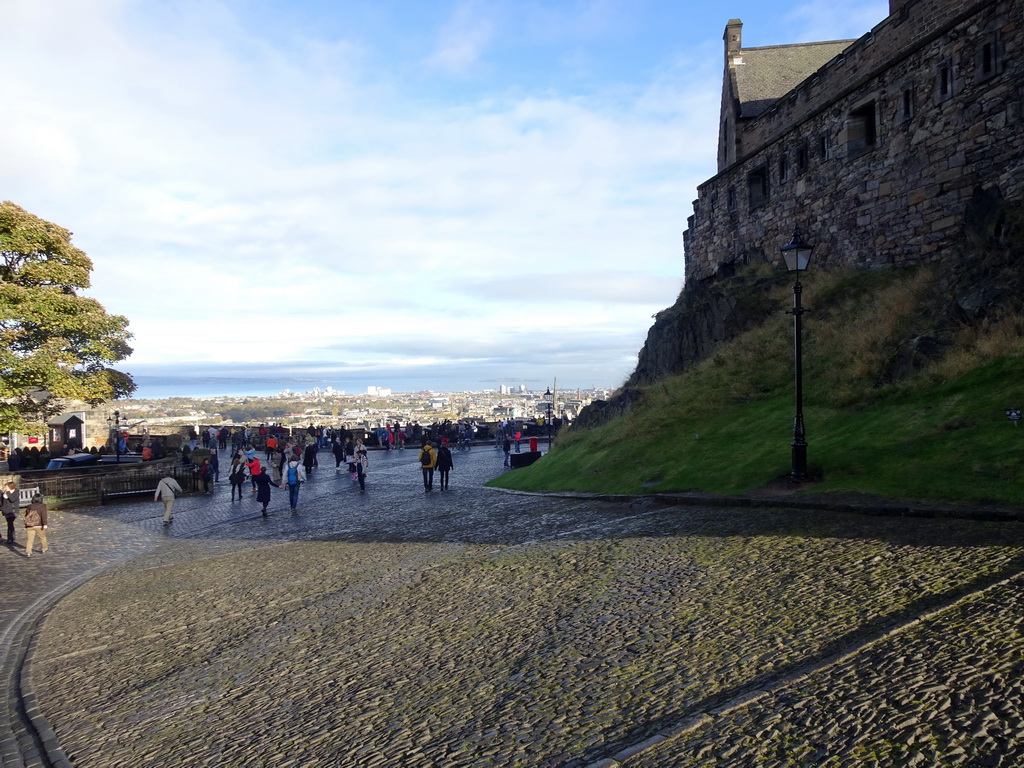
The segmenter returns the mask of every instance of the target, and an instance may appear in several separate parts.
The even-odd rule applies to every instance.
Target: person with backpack
[[[302,483],[306,481],[306,475],[301,463],[297,457],[292,457],[288,462],[283,473],[283,478],[288,487],[290,507],[293,512],[297,509],[299,490]]]
[[[427,440],[420,452],[418,458],[422,469],[423,481],[425,492],[432,491],[434,469],[437,461],[437,453],[433,448],[431,442]]]
[[[47,507],[41,494],[35,493],[24,514],[24,524],[26,531],[26,556],[31,558],[34,545],[34,540],[37,534],[40,540],[42,553],[46,554],[48,550],[47,529]]]

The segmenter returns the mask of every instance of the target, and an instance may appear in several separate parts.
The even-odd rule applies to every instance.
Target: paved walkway
[[[0,551],[4,585],[17,584],[0,614],[5,700],[13,726],[3,736],[2,765],[149,766],[427,766],[1018,765],[1024,763],[1024,709],[1022,705],[1024,528],[1019,523],[873,517],[810,509],[746,508],[521,496],[482,489],[482,482],[502,471],[501,454],[488,447],[457,456],[450,491],[423,493],[414,451],[373,454],[365,495],[328,458],[302,492],[298,514],[290,514],[282,491],[265,519],[251,500],[231,502],[226,484],[209,496],[180,499],[169,531],[159,524],[162,508],[152,502],[55,513],[47,557]]]

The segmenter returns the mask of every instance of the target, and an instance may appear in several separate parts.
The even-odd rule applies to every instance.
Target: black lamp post
[[[802,286],[800,280],[800,273],[808,268],[812,247],[804,241],[802,231],[798,228],[794,233],[792,242],[780,248],[788,270],[795,273],[793,309],[786,312],[794,316],[794,348],[796,412],[794,420],[792,447],[792,462],[790,478],[794,482],[805,482],[810,479],[807,472],[807,447],[803,413],[802,346],[802,314],[808,310],[801,305]]]
[[[116,457],[116,463],[120,463],[120,453],[119,446],[120,442],[119,411],[115,410],[113,413],[113,421],[109,417],[107,420],[109,425],[112,421],[113,423],[112,431]]]
[[[552,442],[552,419],[554,395],[552,393],[549,386],[543,396],[546,402],[547,414],[547,426],[549,450]]]

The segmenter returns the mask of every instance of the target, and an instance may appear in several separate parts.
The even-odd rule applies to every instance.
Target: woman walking
[[[254,478],[257,488],[256,501],[262,504],[262,516],[267,517],[267,508],[271,498],[270,486],[280,488],[280,484],[274,482],[268,473],[266,467],[262,467],[259,475]]]
[[[449,438],[443,438],[440,446],[437,452],[436,469],[439,475],[440,490],[444,491],[448,489],[449,473],[454,468],[453,457],[449,445]]]
[[[229,475],[229,480],[231,487],[231,500],[234,501],[236,492],[240,501],[242,498],[242,489],[248,474],[248,468],[241,458],[236,456],[232,463],[231,469]]]

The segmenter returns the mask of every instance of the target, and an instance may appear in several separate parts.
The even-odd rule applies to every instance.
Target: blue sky
[[[745,47],[860,37],[887,15],[886,2],[734,2],[720,5],[669,0],[304,2],[300,0],[1,0],[0,65],[5,73],[5,117],[0,122],[0,196],[71,230],[95,265],[90,295],[131,321],[135,352],[120,368],[139,377],[141,395],[158,395],[160,382],[174,376],[179,394],[191,379],[232,378],[224,392],[286,387],[289,381],[361,391],[368,382],[397,389],[482,389],[507,380],[542,389],[557,376],[560,387],[618,386],[630,374],[655,313],[674,303],[683,282],[681,235],[699,182],[714,174],[725,23],[741,18]]]

